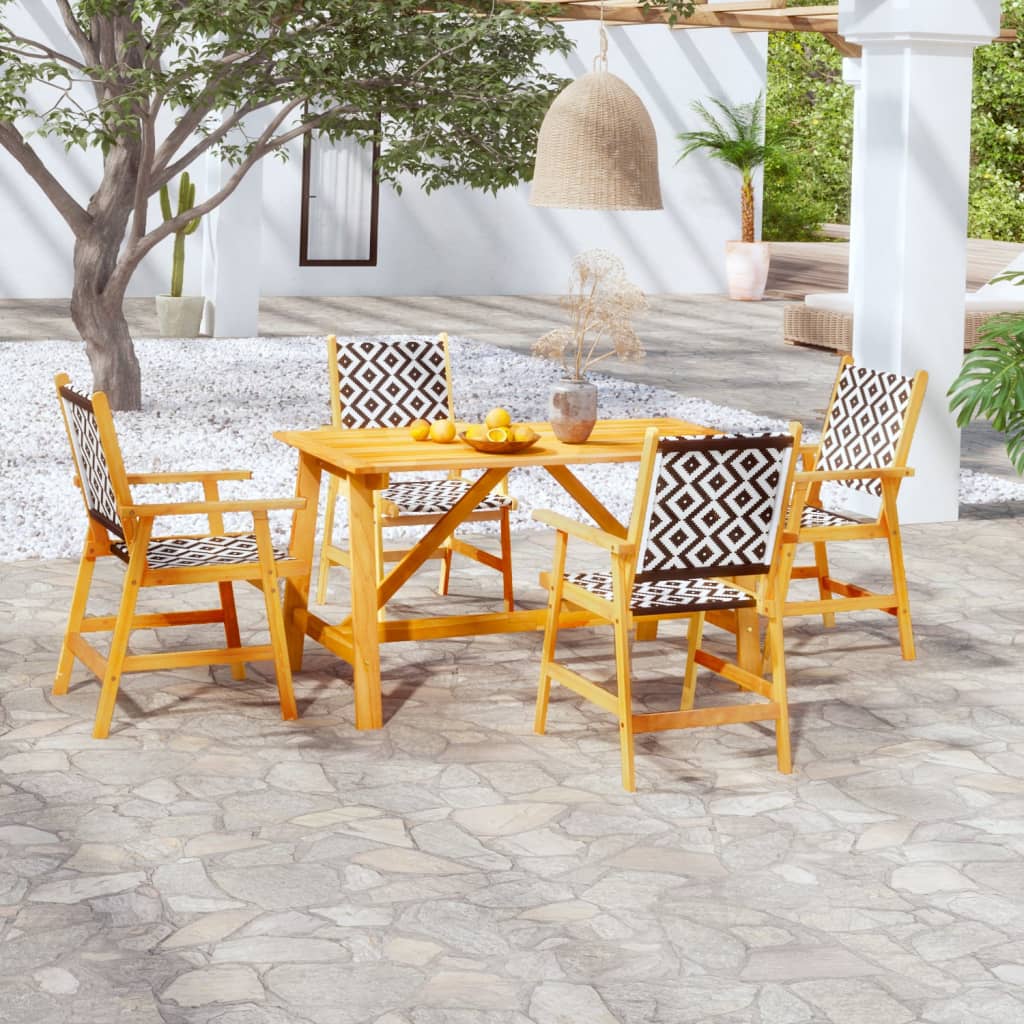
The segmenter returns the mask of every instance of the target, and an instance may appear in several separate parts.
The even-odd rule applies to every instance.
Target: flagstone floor
[[[617,730],[605,715],[564,691],[556,693],[546,737],[531,732],[540,636],[487,637],[388,647],[384,653],[385,728],[354,731],[349,669],[311,642],[297,683],[301,720],[282,723],[265,665],[237,684],[225,670],[176,671],[126,679],[107,742],[89,738],[98,686],[80,666],[66,698],[48,694],[75,567],[67,561],[9,563],[0,579],[0,1021],[22,1024],[651,1024],[904,1024],[1007,1024],[1024,1019],[1024,555],[1019,509],[989,505],[955,524],[907,527],[905,533],[920,660],[900,660],[894,619],[870,614],[844,617],[833,631],[808,618],[786,626],[796,763],[792,776],[776,773],[771,729],[752,725],[640,737],[637,795],[619,788]],[[683,643],[677,627],[636,648],[638,704],[666,708],[677,700]],[[513,544],[524,605],[542,601],[536,575],[549,562],[549,537],[523,533]],[[499,591],[493,573],[459,563],[447,607],[489,607]],[[598,631],[575,631],[564,644],[576,664],[610,681],[610,643]],[[837,569],[870,584],[884,580],[884,552],[870,543],[836,550]],[[419,610],[434,602],[432,573],[418,577],[402,599]],[[119,582],[116,570],[100,576],[95,607],[113,607]],[[245,587],[241,614],[259,632],[259,595]],[[728,695],[705,680],[704,699]],[[331,597],[342,599],[345,579],[339,571]]]

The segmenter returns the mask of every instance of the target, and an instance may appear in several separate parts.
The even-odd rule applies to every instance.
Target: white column
[[[227,199],[204,219],[202,280],[206,306],[203,331],[215,337],[248,337],[257,335],[260,291],[262,197],[262,164],[258,161]],[[206,156],[206,197],[225,185],[235,169],[212,154]]]
[[[858,238],[851,254],[851,281],[854,287],[854,357],[863,365],[908,374],[925,368],[931,377],[911,456],[918,475],[902,488],[900,507],[905,522],[943,521],[957,519],[960,439],[945,393],[961,366],[965,287],[967,202],[973,50],[999,35],[1000,1],[991,0],[840,0],[839,29],[848,42],[862,45],[862,117],[855,149],[861,156]]]
[[[857,262],[856,253],[863,234],[863,228],[861,223],[863,211],[863,188],[864,146],[862,84],[862,64],[860,58],[842,58],[842,73],[844,82],[853,88],[853,129],[851,170],[850,233],[848,252],[849,265],[848,274],[848,291],[851,295],[855,294],[854,272]]]

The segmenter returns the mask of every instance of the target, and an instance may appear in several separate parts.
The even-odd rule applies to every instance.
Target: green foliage
[[[1007,453],[1018,472],[1024,475],[1024,315],[1006,314],[991,318],[982,330],[983,344],[966,354],[961,372],[949,389],[950,407],[957,416],[957,425],[964,426],[977,416],[988,419],[995,430],[1004,433]]]
[[[711,156],[739,170],[746,185],[754,172],[765,160],[771,149],[763,137],[762,95],[749,103],[732,106],[716,98],[710,100],[718,110],[718,116],[699,100],[691,103],[691,109],[699,115],[707,127],[701,130],[681,132],[676,138],[684,144],[677,162],[697,151],[705,151]]]
[[[791,158],[766,162],[763,237],[778,240],[813,238],[823,222],[848,222],[852,144],[852,90],[841,82],[841,55],[820,35],[799,33],[773,33],[769,36],[767,137],[789,139]],[[1024,242],[1024,42],[983,46],[975,52],[968,235],[972,236]],[[1024,25],[1024,0],[1003,0],[1003,24],[1020,28]],[[819,0],[789,0],[789,6],[806,6]]]
[[[972,157],[969,211],[969,233],[971,237],[990,238],[1012,241],[1024,241],[1024,43],[1019,41],[1008,44],[996,44],[979,48],[974,57],[974,88],[972,106]],[[1024,0],[1003,0],[1003,23],[1020,28],[1024,23]]]
[[[404,171],[419,175],[428,190],[459,183],[496,192],[531,175],[537,125],[564,81],[543,68],[544,53],[571,49],[562,30],[530,12],[481,0],[376,0],[364,3],[336,0],[300,5],[291,0],[81,0],[72,6],[78,21],[80,55],[52,55],[45,42],[22,41],[5,24],[0,3],[0,125],[31,114],[36,120],[35,133],[60,137],[69,146],[111,148],[145,135],[152,110],[167,107],[195,131],[215,140],[218,152],[238,164],[254,152],[280,148],[275,143],[304,123],[331,138],[349,134],[362,142],[383,141],[380,176],[391,181]],[[257,128],[246,130],[245,115],[266,107],[307,102],[309,114],[290,117],[273,139],[262,139]],[[221,132],[223,118],[240,114],[240,134]],[[90,44],[91,33],[101,30],[109,41],[106,52]],[[189,132],[182,141],[182,153],[194,144]],[[72,77],[91,87],[71,86]],[[61,20],[55,3],[51,18]],[[47,90],[28,89],[43,82]]]
[[[822,222],[848,222],[852,149],[852,91],[842,80],[840,55],[826,39],[814,33],[776,33],[769,35],[766,135],[769,140],[785,142],[785,149],[765,164],[763,238],[778,240],[810,240],[819,237]]]
[[[197,216],[175,230],[172,260],[172,269],[170,293],[171,297],[180,297],[182,293],[184,273],[185,238],[195,232],[202,218]],[[161,210],[165,223],[186,213],[195,206],[195,187],[187,171],[182,173],[179,183],[177,213],[172,213],[172,209],[168,185],[163,185],[160,190],[160,202]]]

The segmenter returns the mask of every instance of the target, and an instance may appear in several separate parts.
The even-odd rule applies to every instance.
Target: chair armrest
[[[215,470],[207,471],[160,472],[128,474],[127,478],[130,485],[141,484],[168,484],[198,482],[234,480],[252,480],[252,471],[244,470]]]
[[[912,467],[890,467],[875,467],[827,470],[798,471],[794,475],[794,482],[798,484],[803,483],[812,483],[824,481],[838,481],[864,479],[891,479],[911,477],[916,473]]]
[[[558,530],[618,554],[632,554],[635,550],[635,546],[624,538],[611,534],[597,527],[587,525],[550,510],[543,509],[533,511],[532,518]]]
[[[203,501],[187,502],[135,504],[122,506],[120,511],[132,514],[142,519],[164,516],[215,514],[245,512],[253,513],[286,510],[300,510],[306,507],[306,498],[281,498],[274,499],[207,502]]]

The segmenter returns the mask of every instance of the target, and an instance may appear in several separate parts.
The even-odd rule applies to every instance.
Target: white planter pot
[[[155,298],[160,337],[183,337],[188,338],[198,336],[203,313],[205,300],[200,296],[188,296],[174,297],[167,295],[159,295]]]
[[[755,242],[727,241],[726,246],[726,268],[729,297],[736,300],[753,301],[762,299],[768,275],[770,260],[770,244],[765,242]]]

